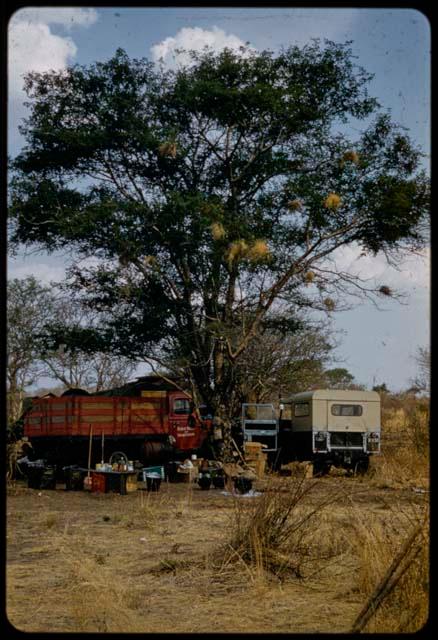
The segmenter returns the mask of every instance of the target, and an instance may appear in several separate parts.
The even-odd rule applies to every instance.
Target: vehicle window
[[[297,417],[308,416],[309,414],[309,403],[299,403],[294,405],[294,415]]]
[[[363,412],[363,409],[361,405],[346,405],[334,404],[331,408],[332,415],[337,416],[361,416]]]
[[[211,408],[205,405],[200,405],[199,409],[200,415],[202,419],[212,419],[213,416],[213,412]]]
[[[189,415],[190,413],[190,403],[188,399],[175,399],[173,405],[173,410],[174,414],[183,415]]]

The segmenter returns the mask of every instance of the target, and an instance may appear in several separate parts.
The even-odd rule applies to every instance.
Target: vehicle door
[[[173,392],[169,394],[169,428],[170,434],[174,437],[176,441],[175,445],[177,449],[184,450],[196,449],[199,445],[200,439],[200,426],[197,421],[193,426],[189,423],[189,418],[191,411],[190,404],[190,400],[187,395],[181,392]]]

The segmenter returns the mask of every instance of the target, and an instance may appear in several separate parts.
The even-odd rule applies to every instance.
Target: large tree
[[[159,366],[177,357],[191,381],[194,395],[223,413],[234,404],[236,380],[253,342],[268,329],[288,335],[295,330],[297,310],[324,309],[329,312],[346,301],[349,293],[387,295],[392,292],[384,285],[373,289],[365,282],[339,270],[330,260],[337,248],[355,244],[368,253],[384,252],[390,260],[423,243],[420,227],[428,209],[428,180],[419,170],[420,153],[367,92],[370,76],[354,62],[349,43],[315,42],[301,48],[293,46],[276,54],[251,50],[193,53],[191,63],[172,71],[143,60],[132,60],[120,49],[109,62],[73,67],[61,72],[29,74],[26,83],[32,113],[21,129],[28,142],[13,164],[10,211],[12,242],[36,245],[49,251],[70,249],[77,258],[92,257],[101,261],[93,268],[84,268],[78,261],[70,271],[70,286],[96,310],[112,315],[96,338],[115,352],[143,357]],[[359,125],[359,120],[367,121],[355,140],[347,138],[347,124]]]

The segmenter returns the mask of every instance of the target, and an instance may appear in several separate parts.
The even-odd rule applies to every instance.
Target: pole
[[[88,462],[88,477],[90,477],[91,458],[92,442],[92,426],[90,423],[89,442]]]
[[[102,452],[101,460],[102,466],[104,463],[104,433],[102,430],[102,444],[101,442]]]
[[[87,475],[84,479],[84,489],[89,490],[91,490],[91,480],[90,473],[91,461],[92,439],[92,426],[93,425],[89,424],[90,429],[89,434],[89,443],[88,460],[88,464]]]

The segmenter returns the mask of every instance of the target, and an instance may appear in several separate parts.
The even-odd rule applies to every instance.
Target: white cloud
[[[418,255],[411,254],[404,257],[396,269],[388,264],[384,255],[380,254],[373,256],[369,254],[361,256],[361,249],[356,245],[351,245],[337,250],[332,257],[338,271],[344,271],[373,281],[378,284],[383,284],[399,290],[411,290],[418,287],[428,290],[430,286],[430,248],[426,248]]]
[[[187,27],[180,29],[174,37],[168,37],[159,43],[151,47],[151,53],[154,61],[158,61],[162,59],[166,65],[173,66],[179,63],[186,64],[190,62],[190,56],[186,53],[177,53],[178,49],[201,51],[206,47],[216,52],[218,52],[226,48],[236,51],[246,43],[234,34],[229,34],[214,25],[210,31],[199,27]]]
[[[61,71],[74,61],[77,51],[77,47],[70,35],[59,35],[52,32],[50,25],[55,24],[69,31],[74,27],[88,27],[95,23],[98,18],[97,12],[93,9],[69,8],[31,8],[18,11],[11,18],[8,29],[8,105],[10,126],[9,131],[9,143],[12,148],[19,146],[21,142],[17,132],[18,123],[26,114],[26,110],[23,104],[26,98],[23,88],[23,76],[30,71],[43,72],[52,70]]]
[[[18,22],[10,29],[9,46],[9,90],[11,98],[23,97],[23,75],[30,71],[42,72],[52,70],[63,70],[77,53],[77,48],[73,41],[70,37],[62,37],[53,34],[47,24],[39,23],[27,24],[23,22]]]
[[[20,263],[16,263],[11,260],[9,264],[8,273],[8,279],[23,279],[27,277],[34,276],[37,280],[45,285],[47,285],[53,282],[60,282],[64,280],[65,276],[65,267],[54,263],[39,261],[28,261],[22,258]]]
[[[62,36],[52,33],[49,24],[57,24],[69,29],[73,26],[88,27],[97,20],[97,14],[94,10],[69,8],[50,9],[23,9],[14,14],[9,24],[8,43],[9,65],[8,72],[10,97],[18,97],[22,91],[23,80],[22,76],[27,72],[32,71],[42,72],[52,70],[62,70],[72,61],[77,52],[77,47],[70,36]]]

